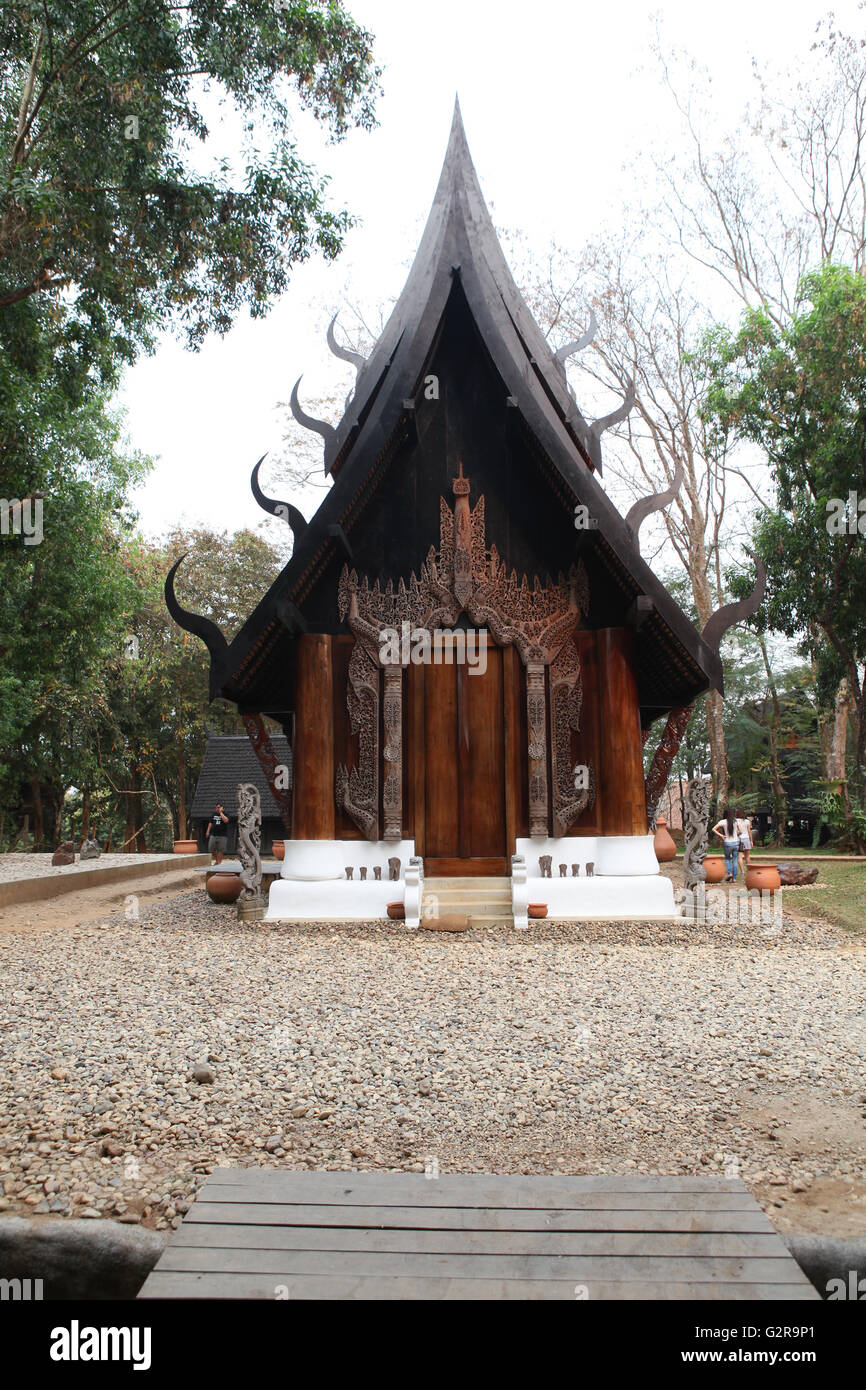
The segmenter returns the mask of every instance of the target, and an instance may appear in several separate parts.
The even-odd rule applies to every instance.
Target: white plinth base
[[[548,908],[547,920],[666,920],[678,917],[671,880],[661,874],[652,847],[652,835],[604,837],[564,837],[560,839],[519,839],[512,863],[512,904],[515,927],[522,929],[529,927],[528,903],[545,903]],[[540,870],[540,857],[551,856],[552,878],[542,877]],[[587,863],[595,864],[595,876],[587,876]],[[559,865],[565,863],[568,877],[559,877]],[[578,876],[572,876],[572,865],[578,866]]]
[[[405,886],[403,882],[363,882],[342,880],[315,882],[280,879],[273,883],[270,889],[266,920],[370,920],[387,918],[387,904],[395,902],[405,902]]]
[[[335,920],[360,921],[387,919],[387,906],[391,903],[404,903],[407,926],[418,926],[420,919],[421,891],[421,861],[414,861],[415,847],[413,839],[396,842],[338,841],[293,841],[287,842],[281,877],[271,884],[265,921]],[[400,859],[400,878],[395,881],[387,879],[389,858]],[[382,870],[381,882],[372,878],[375,866]],[[366,867],[369,877],[364,881],[360,880],[360,867]],[[354,878],[349,880],[345,875],[347,866],[352,866]]]

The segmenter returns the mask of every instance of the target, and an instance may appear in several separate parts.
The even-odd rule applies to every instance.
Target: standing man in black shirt
[[[214,863],[218,865],[222,863],[224,854],[227,848],[228,838],[229,818],[224,809],[222,803],[218,803],[209,823],[206,834],[208,849],[212,855]]]

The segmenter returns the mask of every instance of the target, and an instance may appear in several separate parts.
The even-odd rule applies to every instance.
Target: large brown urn
[[[750,865],[746,872],[746,887],[749,891],[754,890],[775,892],[781,889],[781,881],[778,867],[774,865]]]
[[[653,843],[656,859],[661,863],[671,862],[676,856],[676,845],[667,828],[667,820],[663,815],[656,818],[656,830]]]
[[[705,882],[713,884],[719,883],[723,881],[725,877],[725,863],[723,857],[716,855],[711,856],[709,855],[704,858]]]
[[[220,872],[207,875],[206,888],[209,897],[214,903],[223,904],[235,903],[238,899],[242,890],[242,886],[239,875],[234,873]]]

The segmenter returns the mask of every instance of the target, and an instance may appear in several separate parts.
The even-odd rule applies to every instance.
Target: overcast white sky
[[[331,176],[331,199],[360,218],[335,265],[312,261],[296,270],[291,288],[266,319],[253,322],[244,315],[224,339],[212,338],[195,354],[170,337],[130,371],[121,395],[132,443],[159,461],[137,498],[143,528],[154,535],[183,520],[234,530],[263,519],[249,492],[249,473],[258,456],[279,446],[282,433],[278,402],[286,402],[293,381],[303,372],[302,401],[350,387],[354,373],[329,355],[323,329],[348,294],[365,305],[385,304],[400,291],[433,197],[448,136],[455,92],[459,92],[470,148],[496,225],[521,234],[526,250],[543,255],[553,239],[576,251],[635,196],[633,165],[650,142],[659,148],[676,135],[675,115],[650,50],[657,20],[668,40],[687,50],[711,75],[711,97],[721,121],[735,121],[754,92],[752,61],[779,69],[807,60],[816,24],[828,11],[818,0],[728,0],[718,7],[695,0],[668,0],[653,7],[639,0],[609,0],[593,6],[561,0],[440,0],[428,5],[397,0],[347,0],[353,15],[376,35],[375,52],[384,71],[378,130],[352,133],[341,146],[329,146],[310,121],[301,122],[301,152]],[[866,32],[866,18],[857,0],[837,0],[833,10],[842,29]],[[234,151],[233,131],[213,126],[214,152]]]

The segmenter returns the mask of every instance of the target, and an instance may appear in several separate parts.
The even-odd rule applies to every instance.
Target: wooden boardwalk
[[[142,1298],[422,1299],[816,1299],[817,1294],[742,1181],[717,1177],[594,1177],[444,1174],[436,1178],[410,1173],[285,1171],[254,1169],[215,1170],[141,1290]]]

